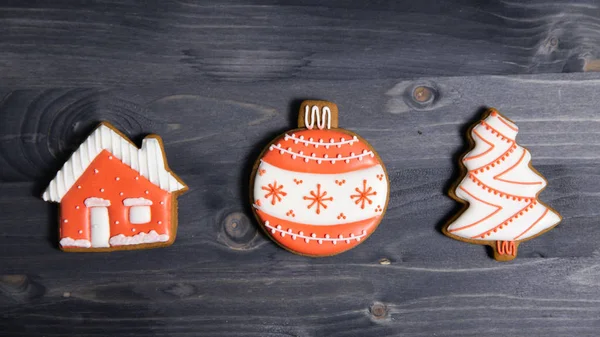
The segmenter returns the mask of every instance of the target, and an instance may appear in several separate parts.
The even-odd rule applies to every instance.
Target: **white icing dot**
[[[136,232],[136,229],[134,228],[132,228],[132,232]]]
[[[74,208],[79,209],[80,209],[80,206],[77,206]]]
[[[111,160],[113,159],[113,156],[109,156],[108,159]]]
[[[118,181],[120,180],[120,177],[116,177],[115,180]]]
[[[322,238],[321,240],[320,238],[318,241],[319,244],[322,244],[323,242]]]
[[[288,233],[293,233],[293,230],[292,229],[288,229]]]
[[[308,239],[310,238],[306,238],[305,241],[307,243],[309,243],[310,240]]]
[[[337,158],[342,158],[342,156],[343,155],[339,154],[338,153]]]
[[[283,227],[281,225],[277,225],[277,229],[281,229]]]
[[[366,154],[368,152],[365,148],[362,152],[364,154]]]
[[[68,223],[68,220],[66,219],[63,220],[64,223]]]
[[[282,231],[281,234],[280,232],[281,237],[285,237],[286,233]]]
[[[330,238],[330,236],[331,235],[327,234],[326,233],[325,238],[329,239],[327,238]]]
[[[350,240],[346,239],[348,240],[345,240],[348,245],[350,242]]]
[[[94,173],[97,174],[99,173],[99,170],[98,169],[94,169]]]
[[[309,162],[309,158],[305,158],[304,161],[308,163]]]
[[[345,238],[344,237],[341,233],[338,237],[341,239]]]
[[[370,157],[374,157],[374,153],[371,152],[370,155]]]
[[[357,136],[353,136],[353,140],[356,141],[358,141],[358,137]]]
[[[274,227],[271,231],[272,234],[275,234],[276,233],[276,229]]]
[[[350,159],[346,159],[345,162],[346,163],[350,163]]]
[[[295,240],[297,239],[297,236],[296,235],[292,235],[292,239]]]
[[[270,145],[269,148],[270,151],[273,151],[274,147],[273,145]]]
[[[139,180],[139,176],[137,176],[136,175],[135,180]]]
[[[301,232],[297,233],[301,236],[303,236],[304,232],[303,234],[303,231],[299,231]]]
[[[310,140],[308,141],[313,142],[313,138],[312,137],[308,139]]]
[[[332,240],[332,244],[336,245],[337,244],[336,240]]]
[[[164,205],[164,201],[161,201],[160,204],[163,205]]]
[[[311,237],[315,238],[317,236],[315,235],[317,234],[313,233],[312,232]]]
[[[162,224],[162,221],[160,221],[156,222],[160,225]]]
[[[356,237],[356,241],[360,241],[361,239],[361,237]]]
[[[121,197],[122,196],[125,194],[122,192],[119,193]]]
[[[105,190],[106,189],[102,188],[101,187],[100,192],[104,192]]]
[[[119,221],[115,221],[115,224],[119,225],[117,224],[121,223]]]
[[[280,150],[280,154],[284,154],[284,150]]]
[[[296,159],[297,158],[296,154],[293,154],[292,157],[292,159]]]
[[[78,233],[81,234],[84,232],[81,230],[79,230]]]
[[[302,134],[300,137],[301,140],[304,140],[304,136]]]
[[[78,185],[77,188],[80,189],[83,187],[80,185]]]
[[[366,230],[362,230],[362,234],[365,235],[366,235]]]
[[[146,189],[145,194],[149,194],[149,191],[147,190]]]

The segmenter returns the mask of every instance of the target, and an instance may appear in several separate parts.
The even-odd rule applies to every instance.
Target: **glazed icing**
[[[268,148],[262,159],[266,162],[285,170],[308,173],[316,173],[335,174],[353,171],[370,167],[378,163],[374,153],[367,144],[356,136],[345,132],[341,129],[323,130],[316,129],[312,130],[297,130],[287,133],[273,142]]]
[[[281,169],[262,160],[258,169],[264,173],[255,177],[254,190],[254,200],[260,200],[260,206],[255,204],[254,207],[273,216],[284,219],[290,217],[285,214],[290,210],[294,210],[294,221],[320,226],[328,226],[369,219],[382,213],[377,208],[385,205],[388,192],[388,185],[387,180],[378,178],[384,175],[383,167],[379,165],[360,170],[337,174],[317,174],[297,172]],[[346,219],[338,217],[342,213],[346,215]],[[341,180],[345,182],[340,185]]]
[[[69,246],[73,247],[90,248],[92,243],[88,240],[84,239],[74,239],[69,237],[65,237],[60,240],[60,243],[62,247]]]
[[[455,191],[455,195],[469,203],[469,207],[454,221],[447,227],[448,233],[471,240],[500,241],[509,241],[525,240],[557,224],[560,220],[560,216],[552,210],[537,201],[537,195],[547,184],[543,178],[529,167],[531,156],[529,151],[516,143],[515,138],[518,132],[518,127],[494,111],[472,129],[471,136],[477,145],[463,157],[463,162],[468,172]],[[514,246],[500,244],[501,251],[510,255],[515,252]]]
[[[140,149],[106,125],[101,124],[80,146],[58,172],[43,194],[44,201],[60,202],[64,196],[74,185],[87,169],[94,159],[103,151],[107,151],[157,186],[168,192],[175,192],[185,188],[174,175],[169,172],[164,165],[165,159],[158,139],[151,137],[145,138]]]
[[[147,232],[154,229],[159,235],[169,235],[171,230],[172,210],[172,195],[158,186],[118,159],[108,151],[104,150],[93,160],[89,167],[76,182],[74,186],[62,199],[60,205],[60,232],[61,238],[69,237],[77,240],[82,239],[94,242],[95,234],[99,234],[97,247],[108,247],[109,238],[122,234],[126,236],[132,235],[133,231]],[[133,207],[148,207],[151,214],[151,222],[134,218],[134,222],[144,222],[143,226],[131,221],[130,214]],[[97,219],[98,231],[94,232],[92,215],[98,211]],[[102,209],[107,212],[107,216],[101,215]],[[140,203],[152,205],[135,206]]]
[[[159,234],[154,230],[152,230],[148,233],[141,232],[135,235],[130,236],[126,236],[122,234],[117,235],[110,238],[110,243],[112,246],[129,245],[143,244],[161,242],[167,242],[169,239],[169,235],[165,234]]]

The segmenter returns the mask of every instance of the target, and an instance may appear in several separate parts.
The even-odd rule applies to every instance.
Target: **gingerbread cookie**
[[[101,123],[99,127],[82,143],[53,179],[43,194],[43,200],[60,203],[60,246],[62,250],[83,252],[149,248],[170,245],[175,240],[177,225],[177,196],[187,190],[187,186],[168,168],[161,139],[155,135],[146,136],[140,150],[125,136],[108,123]]]
[[[338,254],[354,247],[368,237],[376,228],[384,215],[389,197],[389,186],[388,177],[382,161],[370,145],[356,134],[338,127],[338,110],[335,104],[324,101],[304,101],[301,105],[298,121],[299,128],[288,132],[278,137],[263,151],[251,175],[251,199],[256,217],[270,237],[285,249],[298,254],[310,256],[326,256]]]
[[[467,205],[444,229],[445,234],[457,240],[478,244],[490,245],[494,251],[494,258],[502,261],[511,260],[516,257],[519,244],[542,234],[557,225],[562,220],[558,213],[538,200],[538,194],[547,186],[547,181],[530,165],[531,155],[529,151],[516,143],[515,138],[519,129],[513,122],[499,114],[495,109],[488,109],[483,120],[470,129],[470,138],[476,145],[462,159],[462,163],[467,172],[461,182],[450,191],[451,197]]]

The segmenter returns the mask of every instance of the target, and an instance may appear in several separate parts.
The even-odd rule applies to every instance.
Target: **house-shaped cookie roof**
[[[45,191],[42,196],[45,201],[60,202],[75,183],[88,168],[92,161],[105,149],[117,158],[154,184],[167,192],[174,192],[187,188],[173,173],[168,170],[163,151],[159,138],[155,136],[149,136],[143,140],[140,150],[125,137],[116,131],[106,123],[102,123],[78,148],[58,172]]]

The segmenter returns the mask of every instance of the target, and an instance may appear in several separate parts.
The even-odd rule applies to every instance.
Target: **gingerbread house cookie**
[[[155,135],[148,136],[143,140],[141,148],[137,148],[131,141],[108,123],[102,123],[79,147],[59,171],[42,195],[45,201],[60,203],[59,229],[60,233],[60,248],[65,251],[103,251],[147,248],[171,245],[175,239],[177,226],[177,196],[187,190],[187,186],[170,170],[167,164],[161,138]]]

